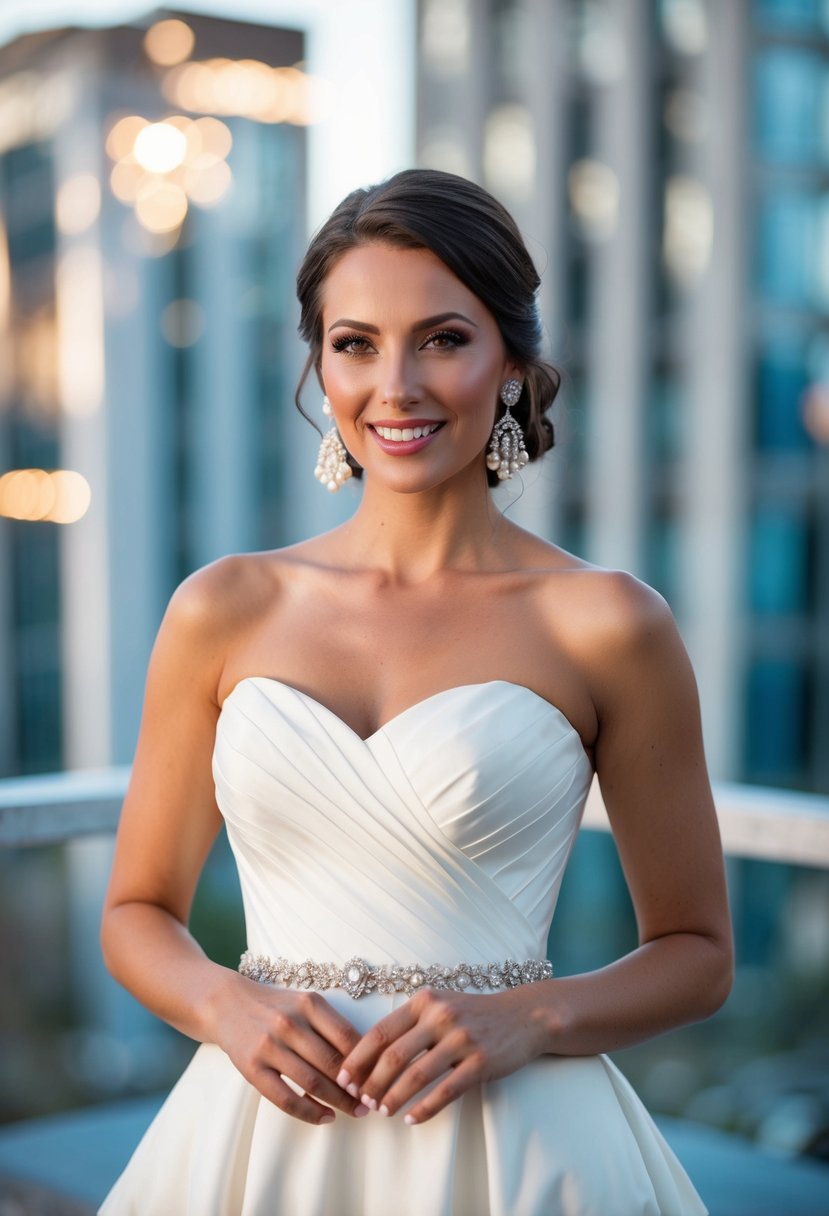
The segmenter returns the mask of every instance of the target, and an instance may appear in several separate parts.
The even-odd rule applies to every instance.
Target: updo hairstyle
[[[475,183],[453,174],[431,169],[411,169],[400,172],[378,185],[353,191],[337,207],[312,240],[297,276],[297,293],[301,308],[299,333],[311,349],[296,390],[296,404],[303,416],[316,425],[301,406],[300,394],[312,367],[319,373],[322,350],[322,291],[326,278],[339,258],[355,247],[377,242],[402,249],[430,249],[487,308],[497,323],[507,352],[523,370],[523,390],[511,412],[522,428],[530,461],[539,458],[554,445],[554,430],[547,414],[560,387],[560,372],[539,357],[542,335],[536,295],[540,279],[513,218],[495,198]],[[349,453],[348,462],[356,477],[363,471]],[[486,469],[489,486],[499,485],[496,472]],[[499,401],[496,419],[506,411]]]

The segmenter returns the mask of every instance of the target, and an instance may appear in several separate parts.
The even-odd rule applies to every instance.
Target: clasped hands
[[[267,1098],[288,1114],[315,1125],[330,1122],[336,1109],[358,1118],[373,1112],[390,1118],[405,1108],[404,1122],[417,1125],[431,1118],[474,1085],[512,1073],[547,1050],[543,1005],[538,998],[549,981],[491,994],[470,994],[424,988],[362,1035],[319,993],[270,990],[246,981],[257,989],[243,1027],[236,1021],[236,1032],[221,1044],[238,1069]]]

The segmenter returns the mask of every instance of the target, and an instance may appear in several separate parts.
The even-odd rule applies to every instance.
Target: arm
[[[508,1074],[541,1054],[584,1055],[621,1048],[713,1013],[730,990],[732,967],[731,933],[719,832],[704,760],[696,686],[688,658],[668,608],[654,591],[626,575],[600,573],[604,593],[590,600],[592,618],[579,624],[579,667],[585,674],[599,725],[595,750],[598,775],[636,913],[640,945],[614,964],[589,974],[545,981],[491,996],[423,992],[373,1028],[345,1061],[341,1081],[394,1113],[431,1081],[449,1073],[409,1114],[413,1122],[426,1120],[474,1083]]]
[[[281,1078],[283,1071],[323,1101],[354,1114],[356,1104],[332,1083],[342,1057],[358,1039],[356,1031],[315,993],[281,993],[264,988],[209,960],[186,928],[197,881],[222,822],[214,794],[211,760],[219,709],[217,694],[225,650],[222,616],[238,623],[245,606],[237,602],[244,579],[239,559],[226,559],[191,576],[174,594],[157,637],[149,668],[141,727],[130,781],[120,820],[113,871],[105,902],[101,938],[105,961],[112,974],[146,1007],[190,1037],[222,1046],[242,1074],[280,1108],[311,1123],[327,1121],[334,1115],[318,1101],[296,1095]]]

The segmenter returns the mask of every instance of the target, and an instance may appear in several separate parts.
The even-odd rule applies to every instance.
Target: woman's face
[[[323,287],[321,377],[344,444],[370,477],[404,493],[432,488],[461,473],[485,476],[484,452],[491,432],[500,388],[507,378],[521,378],[518,366],[508,358],[498,327],[487,307],[430,251],[402,249],[383,244],[369,244],[349,250],[331,269]]]

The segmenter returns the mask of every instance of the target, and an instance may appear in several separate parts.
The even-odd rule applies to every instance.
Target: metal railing
[[[63,843],[84,836],[114,834],[130,772],[127,766],[0,780],[0,848],[15,848]],[[728,856],[759,859],[829,869],[829,797],[754,786],[724,783],[715,785],[714,792],[724,849]],[[598,782],[594,780],[585,809],[584,826],[589,829],[607,830],[609,826]]]

